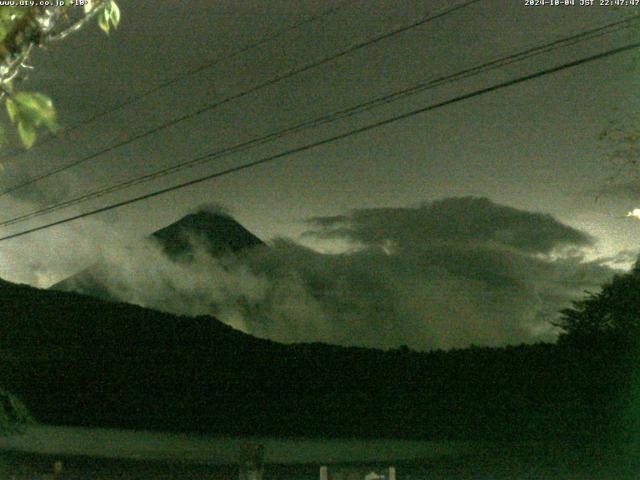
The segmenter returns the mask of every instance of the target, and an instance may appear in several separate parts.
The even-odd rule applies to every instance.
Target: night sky
[[[276,247],[266,258],[255,259],[225,292],[247,299],[268,322],[222,308],[217,312],[225,321],[252,333],[285,341],[314,340],[383,346],[406,343],[418,348],[549,340],[556,335],[546,320],[586,288],[594,289],[615,272],[611,267],[627,268],[637,255],[640,222],[626,213],[640,206],[640,182],[624,169],[609,183],[614,168],[606,156],[613,148],[598,137],[611,122],[630,127],[638,126],[638,52],[634,50],[493,92],[270,163],[72,223],[0,243],[0,278],[46,287],[94,262],[97,255],[110,259],[124,278],[137,278],[130,268],[118,267],[120,247],[174,221],[203,204],[223,205],[244,226]],[[107,37],[94,25],[33,55],[29,77],[20,87],[47,93],[54,99],[62,126],[72,126],[139,93],[335,6],[337,11],[182,80],[130,106],[23,154],[3,159],[2,189],[63,165],[285,72],[452,6],[449,1],[318,1],[314,0],[147,2],[119,0],[123,16],[120,28]],[[640,12],[640,8],[524,6],[524,1],[485,0],[197,116],[0,199],[3,220],[250,139],[428,80],[458,71]],[[5,235],[257,159],[468,92],[637,41],[638,27],[564,48],[435,89],[383,107],[293,136],[2,230]],[[210,277],[183,273],[185,291],[192,286],[201,294]],[[159,306],[139,291],[126,298],[148,306]],[[324,285],[322,295],[309,287],[312,277]],[[165,298],[163,308],[186,314],[184,305],[168,306]],[[299,306],[291,298],[298,287]],[[210,300],[222,301],[219,290]]]

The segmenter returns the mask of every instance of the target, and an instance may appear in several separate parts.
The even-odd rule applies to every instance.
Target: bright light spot
[[[628,213],[627,214],[628,217],[634,217],[640,219],[640,208],[637,208]]]

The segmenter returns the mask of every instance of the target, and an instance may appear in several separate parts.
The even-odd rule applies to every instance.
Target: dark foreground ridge
[[[521,439],[544,439],[552,435],[564,438],[605,438],[625,432],[627,407],[634,398],[630,390],[637,354],[632,359],[628,349],[606,343],[582,346],[542,344],[501,348],[473,348],[444,352],[417,353],[405,348],[387,351],[316,344],[284,345],[243,334],[210,317],[183,318],[127,304],[106,302],[78,294],[45,290],[0,281],[0,345],[3,359],[1,376],[4,386],[24,401],[39,421],[52,424],[237,434],[374,437]]]

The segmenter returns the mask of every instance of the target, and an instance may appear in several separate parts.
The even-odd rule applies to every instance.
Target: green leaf
[[[45,112],[53,111],[53,104],[50,98],[43,94],[35,92],[21,92],[15,95],[16,101],[22,105],[30,109],[37,110]]]
[[[12,99],[8,98],[6,101],[6,106],[7,112],[12,123],[15,123],[17,115],[18,115],[18,108],[15,103]]]
[[[116,2],[112,0],[109,5],[110,9],[110,14],[109,14],[111,22],[115,29],[116,28],[117,28],[120,22],[120,18],[121,16],[119,7]]]
[[[56,113],[52,102],[50,98],[43,94],[35,92],[19,92],[6,100],[6,108],[11,122],[17,125],[18,132],[22,142],[26,148],[30,148],[34,144],[36,137],[36,131],[38,127],[44,126],[53,132],[59,128],[56,119]]]
[[[17,116],[20,121],[27,121],[36,127],[44,125],[51,131],[55,130],[58,126],[56,120],[56,113],[50,98],[40,93],[28,92],[21,92],[15,95],[15,102],[18,109]]]
[[[36,133],[34,127],[28,123],[20,122],[18,124],[18,130],[21,140],[23,144],[27,149],[32,147],[35,142],[36,137]]]
[[[109,13],[106,8],[105,8],[99,16],[98,20],[98,24],[101,29],[107,34],[109,34],[110,28],[110,22]]]

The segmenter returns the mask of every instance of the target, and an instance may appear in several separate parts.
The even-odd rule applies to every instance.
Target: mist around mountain
[[[196,250],[201,250],[214,259],[240,254],[256,247],[266,247],[265,243],[246,229],[221,208],[203,207],[167,226],[152,233],[147,240],[149,244],[146,248],[156,248],[171,261],[186,264],[195,262]],[[73,275],[49,287],[54,290],[79,292],[108,301],[117,301],[126,300],[116,293],[127,288],[123,285],[118,289],[117,279],[114,287],[111,272],[115,268],[102,260]],[[125,256],[119,260],[123,263],[132,262],[132,256],[137,254],[136,248],[129,246],[122,246]]]
[[[311,240],[344,243],[346,250],[325,254],[289,238],[270,239],[267,247],[221,208],[197,212],[145,239],[121,241],[104,235],[95,241],[99,261],[83,272],[53,287],[85,293],[99,298],[122,301],[179,315],[212,315],[228,325],[258,337],[285,343],[315,342],[389,349],[405,344],[416,350],[463,348],[472,344],[490,346],[554,341],[559,331],[550,321],[584,290],[593,290],[617,273],[610,258],[588,258],[595,239],[547,214],[500,205],[486,198],[455,196],[408,207],[366,208],[335,216],[307,219],[304,235]],[[66,263],[80,264],[76,258]]]
[[[151,236],[159,243],[166,254],[173,259],[183,259],[193,253],[193,241],[198,241],[205,251],[214,257],[220,257],[229,254],[236,254],[252,248],[266,246],[264,242],[254,235],[241,225],[228,214],[223,212],[219,212],[204,209],[187,215],[176,222],[155,232]]]

